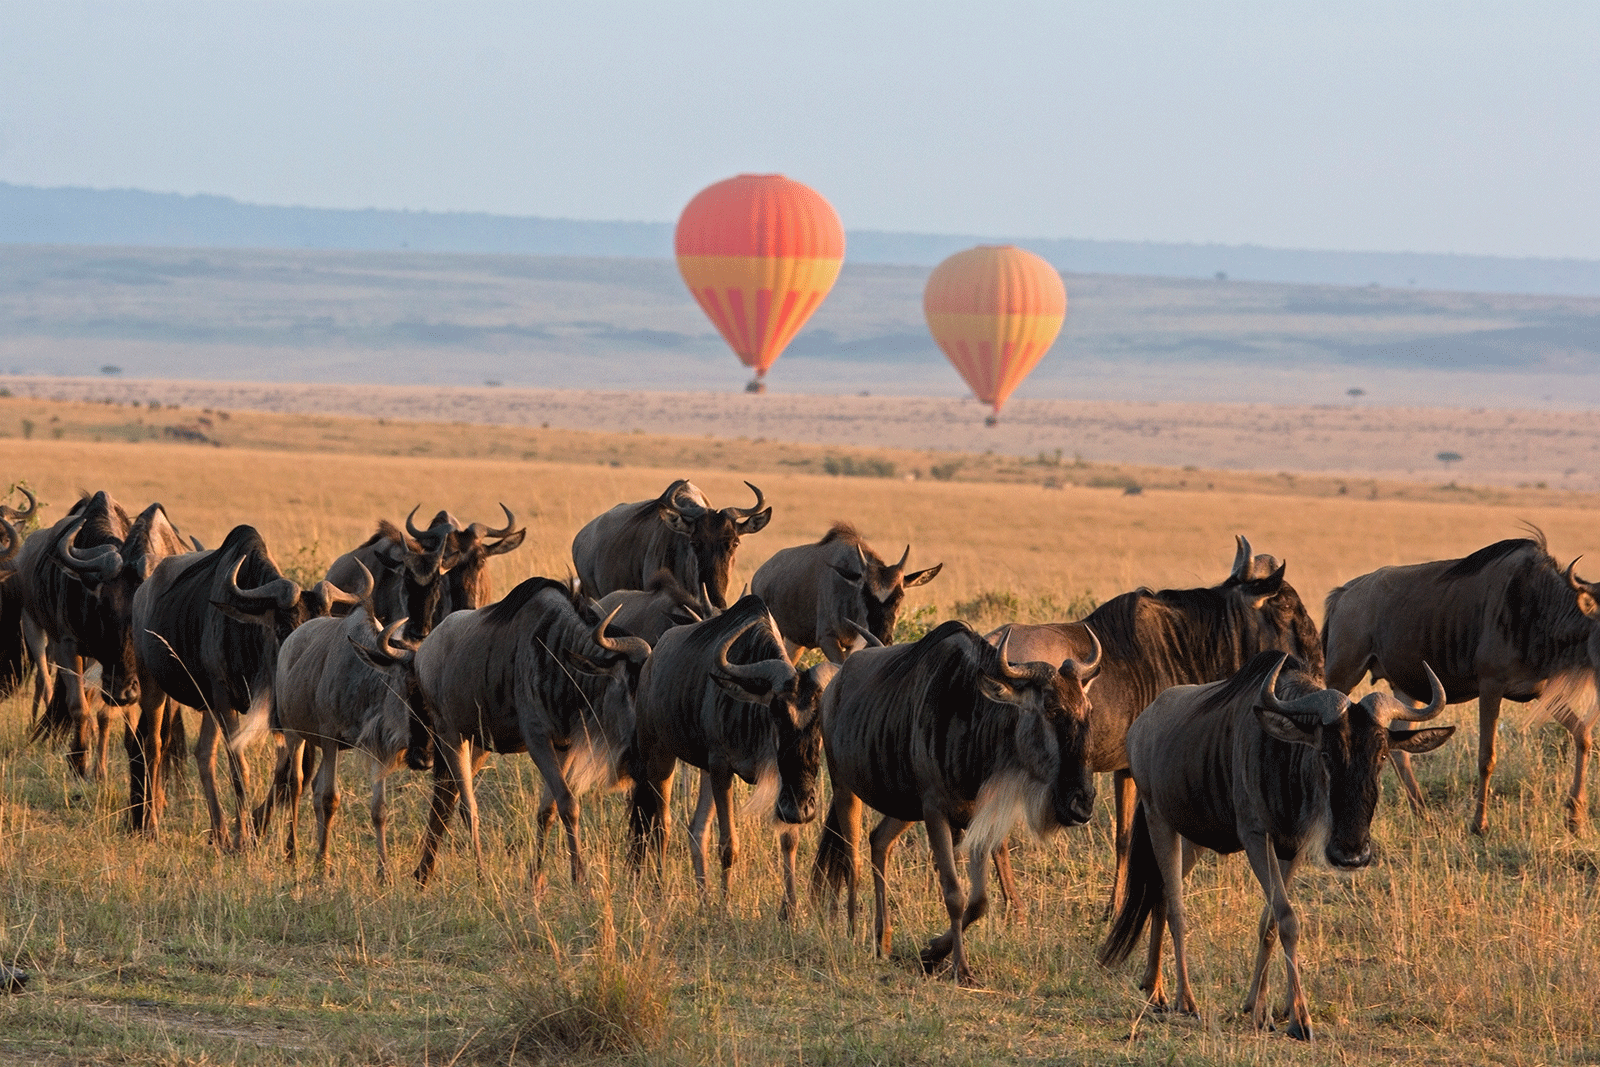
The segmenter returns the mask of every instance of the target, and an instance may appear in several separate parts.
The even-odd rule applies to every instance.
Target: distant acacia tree
[[[115,365],[107,364],[100,367],[100,372],[104,375],[111,376],[120,375],[122,372],[122,367]]]
[[[1443,451],[1436,454],[1436,459],[1448,466],[1464,459],[1461,454],[1451,451]]]

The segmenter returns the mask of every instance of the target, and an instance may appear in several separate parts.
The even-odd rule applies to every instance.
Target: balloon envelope
[[[741,175],[712,185],[693,198],[683,211],[674,236],[678,267],[692,294],[740,360],[762,377],[830,291],[842,264],[845,242],[841,221],[827,200],[809,187],[779,175]]]
[[[998,412],[1008,397],[1047,352],[1063,324],[1067,303],[1065,288],[1058,271],[1041,257],[1014,246],[980,246],[954,254],[934,269],[925,287],[924,308],[931,335],[976,395]]]

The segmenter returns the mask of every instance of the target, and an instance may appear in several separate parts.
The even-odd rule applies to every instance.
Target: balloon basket
[[[987,427],[994,427],[998,425],[999,419],[997,414],[990,414],[985,419],[983,424]]]
[[[757,377],[748,382],[745,388],[745,392],[751,394],[764,395],[766,391],[766,384],[763,378]]]

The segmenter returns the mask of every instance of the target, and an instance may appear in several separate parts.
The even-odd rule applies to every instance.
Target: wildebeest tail
[[[812,873],[812,895],[814,899],[835,893],[846,883],[853,865],[854,857],[843,835],[837,806],[830,804],[824,822]]]
[[[654,843],[663,836],[666,798],[643,774],[635,774],[629,809],[630,861],[636,869],[642,868],[647,857],[653,850]]]
[[[1122,963],[1137,945],[1150,916],[1164,895],[1164,881],[1154,853],[1144,808],[1141,803],[1136,810],[1131,835],[1126,897],[1113,919],[1111,929],[1097,956],[1101,965],[1109,967]]]

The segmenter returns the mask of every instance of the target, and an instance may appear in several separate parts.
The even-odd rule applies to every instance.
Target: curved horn
[[[592,636],[595,643],[605,651],[621,654],[633,661],[640,661],[651,653],[651,645],[642,638],[634,636],[619,637],[615,638],[607,636],[606,631],[623,606],[620,602],[596,627]]]
[[[884,647],[883,643],[865,627],[851,619],[846,618],[844,621],[865,644],[865,647]]]
[[[706,509],[698,504],[687,501],[681,501],[677,498],[680,491],[691,483],[686,479],[676,479],[657,500],[658,507],[666,509],[687,518],[693,519],[702,516]]]
[[[748,631],[762,624],[764,620],[756,617],[739,628],[718,647],[714,661],[717,669],[730,678],[762,681],[773,689],[779,688],[770,671],[764,668],[764,663],[752,664],[731,664],[727,658],[733,644]],[[787,659],[781,660],[785,668],[792,672]]]
[[[724,509],[732,512],[740,518],[750,518],[764,509],[766,505],[764,495],[760,489],[752,483],[745,481],[746,486],[750,488],[757,498],[754,506],[748,509],[734,508]]]
[[[1580,555],[1573,560],[1564,571],[1564,577],[1571,588],[1576,592],[1585,592],[1595,595],[1596,591],[1595,587],[1579,578],[1574,574],[1576,563],[1584,557]]]
[[[5,505],[0,505],[0,517],[9,514],[13,520],[25,520],[31,518],[37,510],[38,504],[35,495],[26,487],[22,485],[15,485],[12,489],[23,494],[28,500],[28,507],[24,510],[18,510]]]
[[[401,663],[411,662],[415,655],[415,650],[401,646],[392,645],[393,636],[399,632],[410,619],[403,617],[388,625],[381,633],[378,640],[377,649],[386,656]]]
[[[4,532],[7,546],[4,551],[0,551],[0,563],[7,563],[18,554],[22,543],[22,538],[16,527],[6,520],[4,516],[0,514],[0,529]]]
[[[273,601],[281,610],[287,610],[295,604],[300,596],[301,590],[297,583],[286,577],[280,577],[262,586],[243,590],[238,584],[238,575],[246,558],[242,555],[232,567],[227,581],[226,592],[233,598],[247,602],[251,601],[268,600]],[[330,585],[324,581],[322,585]]]
[[[368,569],[358,558],[356,562],[362,580],[360,585],[356,590],[346,591],[325,580],[318,585],[324,594],[326,603],[359,603],[370,600],[376,585],[374,577]]]
[[[1247,580],[1253,559],[1253,555],[1249,541],[1243,534],[1236,536],[1236,555],[1229,576],[1240,581]]]
[[[1373,716],[1380,727],[1387,728],[1394,722],[1423,722],[1434,718],[1445,708],[1447,696],[1444,689],[1432,668],[1424,662],[1423,667],[1430,683],[1430,699],[1428,704],[1420,707],[1408,704],[1389,694],[1374,692],[1365,697],[1361,702]]]
[[[1088,634],[1093,645],[1093,654],[1088,661],[1080,661],[1069,658],[1062,663],[1060,670],[1063,675],[1071,675],[1082,685],[1087,683],[1097,676],[1101,668],[1103,648],[1098,637],[1091,628],[1084,626],[1085,630]]]
[[[1349,703],[1348,697],[1336,690],[1322,689],[1290,701],[1280,700],[1275,693],[1275,684],[1288,658],[1286,654],[1281,656],[1263,684],[1260,694],[1260,705],[1265,708],[1303,723],[1310,718],[1320,725],[1330,725],[1340,719]]]
[[[515,525],[514,515],[502,501],[499,505],[502,509],[506,519],[506,525],[499,529],[492,529],[483,523],[471,523],[468,529],[480,538],[502,538],[508,536],[514,531]]]
[[[416,513],[420,508],[420,502],[411,510],[405,521],[405,527],[408,534],[414,539],[419,540],[428,535],[428,531],[424,531],[417,528],[414,524],[414,517]]]
[[[100,545],[86,553],[79,553],[75,547],[75,536],[84,524],[84,519],[80,516],[67,527],[55,541],[55,553],[58,560],[68,569],[78,574],[103,582],[111,580],[122,569],[123,561],[120,550],[115,545]]]
[[[1008,629],[998,649],[1001,677],[1010,681],[1028,681],[1037,682],[1042,680],[1040,671],[1015,666],[1009,661],[1008,648],[1012,630]],[[1054,668],[1048,668],[1050,674],[1054,674]]]

